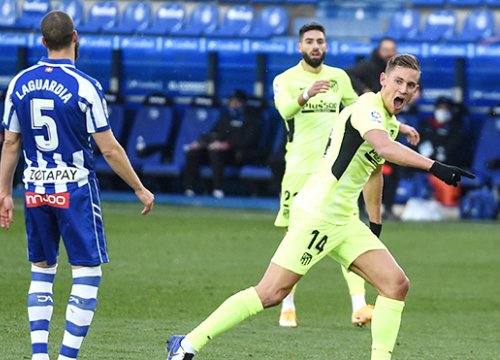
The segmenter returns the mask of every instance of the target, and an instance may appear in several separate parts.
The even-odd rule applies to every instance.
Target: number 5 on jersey
[[[54,110],[54,99],[41,99],[35,98],[31,100],[31,124],[33,130],[39,130],[46,126],[47,132],[47,138],[43,135],[35,135],[34,138],[38,149],[42,151],[54,151],[58,147],[59,143],[56,123],[53,118],[42,113],[43,110]]]

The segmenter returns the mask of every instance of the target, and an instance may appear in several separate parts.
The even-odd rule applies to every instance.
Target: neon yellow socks
[[[378,296],[375,304],[371,327],[372,339],[372,349],[371,360],[390,360],[392,355],[392,354],[400,327],[402,313],[405,303],[401,301],[387,298],[382,296]]]
[[[197,352],[210,340],[233,327],[248,318],[262,311],[263,307],[262,303],[255,289],[252,287],[239,292],[230,297],[213,312],[210,316],[191,332],[186,337],[189,343]]]

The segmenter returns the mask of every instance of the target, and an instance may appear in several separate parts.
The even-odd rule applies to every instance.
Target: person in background
[[[463,166],[465,162],[462,150],[464,137],[463,120],[463,112],[461,107],[449,98],[445,97],[439,97],[435,103],[435,108],[433,113],[423,124],[420,130],[422,137],[422,141],[418,148],[419,153],[434,160],[444,162],[458,166]],[[443,204],[451,206],[458,205],[458,201],[460,196],[460,188],[454,188],[442,187],[440,183],[429,177],[434,192],[435,198]]]
[[[211,131],[203,135],[197,140],[188,145],[186,151],[185,180],[184,184],[186,196],[195,196],[194,190],[200,167],[204,162],[207,156],[213,172],[213,196],[220,199],[224,197],[224,166],[229,164],[239,166],[243,164],[250,163],[256,159],[258,154],[257,147],[261,131],[261,118],[255,115],[253,111],[246,105],[247,97],[242,90],[235,90],[228,100],[227,108],[222,114]]]
[[[369,92],[376,92],[380,91],[381,87],[379,79],[382,72],[384,72],[388,60],[397,53],[397,45],[394,39],[387,37],[385,37],[380,40],[376,49],[374,49],[369,59],[365,59],[346,69],[346,71],[350,77],[353,86],[358,95]]]

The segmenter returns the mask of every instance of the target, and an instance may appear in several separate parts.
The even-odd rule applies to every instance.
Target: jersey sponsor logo
[[[26,192],[25,196],[26,206],[27,208],[31,208],[43,206],[47,205],[48,206],[59,208],[69,208],[70,200],[70,194],[67,192],[63,193],[49,194],[40,194],[32,192]]]
[[[43,70],[47,73],[52,73],[54,69],[53,67],[47,67]]]
[[[377,123],[382,124],[382,116],[380,112],[376,110],[374,110],[370,112],[370,117],[371,121],[373,121]]]
[[[372,164],[376,166],[384,162],[384,159],[379,156],[377,152],[373,149],[369,152],[365,153],[365,158],[369,160]]]
[[[29,81],[21,86],[21,93],[18,91],[16,91],[16,95],[20,101],[28,94],[33,91],[49,91],[55,94],[66,104],[72,97],[72,93],[65,87],[61,84],[54,80],[42,79],[35,79]]]
[[[48,168],[42,169],[29,167],[25,171],[25,179],[30,182],[42,182],[59,183],[74,182],[80,180],[81,176],[77,168]]]
[[[310,253],[306,252],[302,255],[300,261],[303,266],[305,266],[309,265],[312,260],[313,257]]]
[[[318,101],[320,102],[315,103],[307,102],[303,107],[301,113],[307,113],[326,112],[337,112],[338,104],[336,103],[330,102],[326,102],[322,100]]]

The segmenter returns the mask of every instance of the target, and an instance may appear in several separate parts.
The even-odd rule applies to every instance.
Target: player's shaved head
[[[420,73],[421,69],[420,68],[420,64],[418,60],[415,56],[408,54],[398,54],[390,58],[386,66],[385,73],[389,73],[397,67],[409,68],[417,71]]]
[[[41,25],[41,29],[43,37],[49,50],[60,50],[69,47],[73,39],[74,27],[72,18],[66,13],[62,11],[50,11],[42,20]]]

